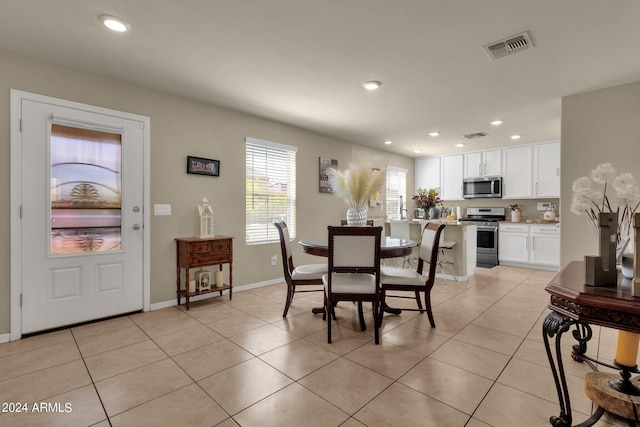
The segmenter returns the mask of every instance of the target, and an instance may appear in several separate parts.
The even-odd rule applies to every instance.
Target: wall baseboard
[[[235,285],[233,288],[234,293],[262,287],[279,283],[283,283],[283,279],[279,278],[245,285],[236,287]],[[177,306],[177,299],[174,299],[166,301],[150,304],[150,311],[162,309],[174,306]],[[190,302],[198,301],[221,296],[218,292],[213,292],[206,294],[197,296],[190,298]],[[228,295],[228,291],[222,291],[222,295]]]
[[[5,333],[7,334],[1,334],[0,337],[0,343],[6,343],[11,341],[11,334],[9,333]]]

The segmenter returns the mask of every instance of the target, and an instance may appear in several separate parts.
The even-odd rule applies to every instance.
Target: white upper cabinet
[[[531,145],[504,148],[503,152],[503,198],[531,198],[533,193],[533,150]]]
[[[415,161],[415,184],[416,188],[423,188],[427,189],[434,188],[441,188],[441,157],[426,157],[424,158],[417,158]]]
[[[552,142],[550,143],[537,144],[533,146],[533,182],[534,180],[533,195],[534,198],[553,197],[560,197],[560,142]]]
[[[454,155],[442,156],[441,166],[442,170],[441,190],[440,194],[441,198],[446,201],[453,200],[462,200],[463,170],[463,154]]]
[[[502,175],[502,152],[501,148],[496,150],[490,150],[479,152],[468,153],[464,154],[464,177],[467,178],[473,177],[496,176]]]

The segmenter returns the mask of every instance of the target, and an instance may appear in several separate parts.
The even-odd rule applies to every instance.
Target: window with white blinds
[[[406,209],[406,178],[407,170],[391,166],[387,166],[386,175],[386,214],[388,219],[400,219],[400,205],[403,204],[403,208]],[[406,218],[406,213],[403,214]]]
[[[246,137],[246,244],[257,244],[279,242],[278,232],[274,225],[275,222],[284,221],[287,225],[291,239],[296,237],[296,147]]]

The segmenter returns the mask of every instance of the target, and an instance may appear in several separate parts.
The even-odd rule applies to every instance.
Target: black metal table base
[[[572,348],[572,359],[578,362],[584,362],[590,365],[593,370],[597,370],[596,364],[607,366],[615,369],[615,367],[591,358],[586,355],[588,341],[592,339],[592,330],[590,326],[553,311],[546,316],[543,325],[543,337],[558,396],[560,415],[550,417],[550,425],[554,427],[572,427],[572,418],[572,413],[569,393],[562,359],[561,344],[562,335],[575,325],[572,335],[577,342]],[[596,411],[585,421],[573,427],[589,427],[594,425],[602,416],[606,412],[604,408],[597,407]],[[552,350],[550,342],[551,338],[555,338],[554,349]],[[637,426],[633,421],[627,420],[630,427]]]

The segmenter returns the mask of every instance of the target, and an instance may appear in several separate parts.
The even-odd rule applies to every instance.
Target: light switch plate
[[[154,215],[159,216],[170,216],[171,214],[171,205],[169,204],[154,204]]]
[[[551,208],[551,203],[549,202],[539,202],[541,203],[537,203],[537,211],[546,211],[546,210]]]

